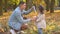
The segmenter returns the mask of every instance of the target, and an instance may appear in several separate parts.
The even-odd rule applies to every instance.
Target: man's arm
[[[17,12],[16,13],[16,18],[20,21],[18,22],[26,23],[30,21],[32,19],[25,19],[25,21],[21,15],[21,13]]]
[[[28,13],[32,12],[32,8],[30,8],[30,9],[26,11],[24,10],[23,9],[23,14],[30,14]]]
[[[31,6],[33,7],[28,10],[27,11],[23,10],[23,14],[30,14],[28,13],[32,12],[33,8],[35,11],[35,6]]]

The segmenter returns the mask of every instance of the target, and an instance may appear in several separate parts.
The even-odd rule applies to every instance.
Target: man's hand
[[[32,8],[35,8],[35,6],[32,6]]]
[[[32,19],[31,17],[31,21],[36,21],[37,17],[35,15]]]
[[[32,8],[34,11],[35,7],[36,6],[32,6],[31,10]]]

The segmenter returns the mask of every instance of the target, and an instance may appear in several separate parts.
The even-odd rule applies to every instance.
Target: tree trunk
[[[60,0],[58,0],[59,4],[59,8],[60,6]]]
[[[14,10],[17,6],[16,3],[17,0],[15,0]]]
[[[7,1],[9,0],[5,0],[5,12],[7,12]]]
[[[22,1],[24,0],[19,0]]]
[[[2,8],[2,0],[0,0],[0,16],[3,15]]]
[[[32,7],[32,0],[26,0],[27,7],[26,10]]]
[[[50,5],[50,1],[48,0],[44,0],[46,4],[46,10],[49,11]]]
[[[53,13],[54,11],[55,0],[51,0],[50,7],[50,13]]]

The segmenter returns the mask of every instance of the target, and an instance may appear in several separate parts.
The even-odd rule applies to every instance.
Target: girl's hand
[[[32,21],[36,21],[37,17],[35,16],[32,18],[31,19]]]

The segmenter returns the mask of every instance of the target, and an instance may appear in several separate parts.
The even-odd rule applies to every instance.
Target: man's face
[[[26,3],[25,3],[21,5],[22,9],[24,10],[26,7]]]

